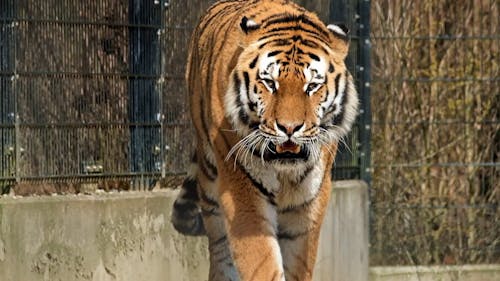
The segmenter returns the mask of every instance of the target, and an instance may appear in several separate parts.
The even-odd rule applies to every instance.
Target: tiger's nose
[[[291,137],[294,133],[298,131],[303,127],[304,123],[300,123],[300,124],[292,122],[290,122],[276,121],[276,125],[278,129],[279,130],[286,134],[289,137]]]

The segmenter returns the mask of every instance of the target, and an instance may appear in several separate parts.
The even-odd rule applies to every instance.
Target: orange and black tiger
[[[344,61],[348,52],[348,30],[342,25],[324,25],[316,15],[289,1],[283,0],[225,0],[212,6],[196,28],[192,37],[186,75],[192,119],[195,127],[197,144],[190,173],[174,205],[172,221],[177,230],[186,234],[208,236],[210,257],[209,280],[271,281],[276,280],[298,281],[311,280],[316,256],[320,228],[331,190],[331,171],[338,143],[349,131],[357,115],[358,99],[351,75],[346,68]]]

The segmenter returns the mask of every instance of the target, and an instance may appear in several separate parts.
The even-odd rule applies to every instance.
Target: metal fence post
[[[18,77],[16,67],[16,60],[17,44],[16,31],[18,24],[17,22],[16,1],[0,1],[0,83],[2,90],[0,93],[1,104],[0,111],[0,146],[0,161],[0,177],[7,180],[5,184],[0,183],[0,194],[7,187],[12,180],[19,180],[19,158],[20,154],[19,145],[16,141],[18,137],[18,121],[16,83]]]
[[[361,156],[360,159],[360,178],[369,184],[371,183],[371,167],[370,169],[371,153],[370,143],[371,135],[371,113],[370,98],[371,84],[370,73],[371,69],[370,60],[371,45],[370,38],[370,0],[360,0],[358,8],[360,17],[359,32],[359,67],[358,69],[362,83],[360,87],[359,86],[360,99],[362,107],[359,118],[362,125],[360,129]]]
[[[157,88],[157,84],[160,73],[160,54],[158,30],[161,26],[161,9],[158,1],[150,1],[130,0],[129,4],[130,40],[130,61],[129,102],[130,138],[130,162],[131,172],[142,174],[156,172],[155,166],[157,155],[156,151],[160,146],[160,137],[161,131],[160,124],[161,118],[160,93]]]
[[[358,118],[357,123],[350,134],[346,142],[351,147],[346,149],[341,144],[340,151],[337,156],[336,167],[334,174],[334,179],[347,179],[358,178],[364,180],[369,184],[371,180],[370,167],[370,131],[371,127],[370,100],[370,43],[369,39],[370,9],[370,0],[330,0],[330,21],[333,23],[338,22],[345,23],[351,30],[351,34],[350,53],[346,60],[346,64],[348,68],[354,76],[360,99],[360,114]]]

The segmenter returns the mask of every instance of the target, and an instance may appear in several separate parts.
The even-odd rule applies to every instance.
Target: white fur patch
[[[315,197],[320,188],[323,178],[324,173],[323,162],[322,160],[319,160],[298,187],[293,186],[292,187],[293,183],[289,186],[284,185],[280,192],[277,203],[282,208],[286,208],[300,205],[307,201],[308,201]],[[285,174],[279,178],[285,178],[292,179],[294,176]]]
[[[279,76],[279,72],[280,68],[279,64],[276,63],[276,58],[274,57],[268,57],[266,53],[260,61],[259,66],[259,73],[260,77],[258,78],[269,78],[273,80],[276,80]]]
[[[313,60],[311,61],[309,66],[303,70],[303,72],[307,82],[303,87],[303,91],[306,92],[308,87],[310,83],[318,84],[318,85],[314,90],[307,94],[311,95],[321,87],[319,86],[325,82],[325,81],[327,66],[326,61],[322,58],[320,58],[320,61]]]
[[[334,24],[329,24],[327,27],[329,30],[333,32],[342,36],[347,36],[347,34],[338,26]]]
[[[245,87],[242,82],[237,92],[234,91],[234,83],[233,79],[230,79],[227,92],[226,92],[224,97],[225,109],[225,114],[227,118],[232,122],[233,128],[237,129],[239,135],[244,136],[248,134],[249,130],[247,126],[241,124],[239,117],[239,112],[240,108],[238,106],[236,101],[239,95],[241,101],[245,104],[248,102],[246,93],[244,87]],[[230,77],[233,77],[235,69],[233,71]]]
[[[246,22],[246,27],[249,28],[257,27],[258,25],[254,20],[248,19]]]
[[[345,93],[347,77],[345,75],[341,75],[340,80],[339,78],[338,92],[337,92],[333,103],[337,105],[337,107],[335,111],[334,112],[335,115],[339,114],[341,110],[345,110],[340,106]]]

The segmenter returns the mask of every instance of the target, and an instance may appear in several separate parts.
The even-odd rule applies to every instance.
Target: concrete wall
[[[202,281],[207,279],[208,266],[206,238],[190,238],[178,235],[169,223],[170,211],[176,194],[172,190],[151,193],[142,192],[134,193],[19,198],[7,197],[0,198],[0,281],[78,281],[82,280],[103,281]],[[366,185],[356,181],[337,182],[321,236],[320,247],[315,274],[315,281],[365,281],[368,274],[367,236],[365,232],[367,225],[366,217],[367,205]],[[500,280],[500,265],[480,270],[475,266],[468,271],[442,273],[435,270],[430,272],[408,268],[371,268],[370,279],[374,281],[425,281],[429,280],[450,281],[487,281]],[[442,276],[461,277],[456,279]]]
[[[0,199],[0,281],[60,280],[125,281],[149,280],[206,280],[208,270],[206,238],[188,238],[175,233],[169,222],[170,212],[176,192],[167,190],[153,193],[133,193],[17,198],[7,197]],[[320,248],[314,281],[338,280],[363,281],[367,279],[367,209],[366,184],[356,181],[337,182],[321,236]],[[338,269],[336,277],[332,276],[332,269]],[[339,253],[337,258],[332,253],[332,249]]]
[[[0,281],[73,281],[88,280],[97,281],[186,280],[206,280],[207,270],[207,254],[205,239],[180,236],[173,230],[169,222],[170,210],[174,197],[172,192],[159,192],[155,193],[137,193],[109,194],[86,196],[66,196],[19,198],[0,198]]]
[[[364,281],[368,280],[368,265],[369,261],[368,248],[368,235],[369,231],[368,226],[368,187],[363,181],[342,181],[334,182],[333,187],[333,191],[328,210],[322,228],[320,239],[320,244],[314,277],[314,281]]]

